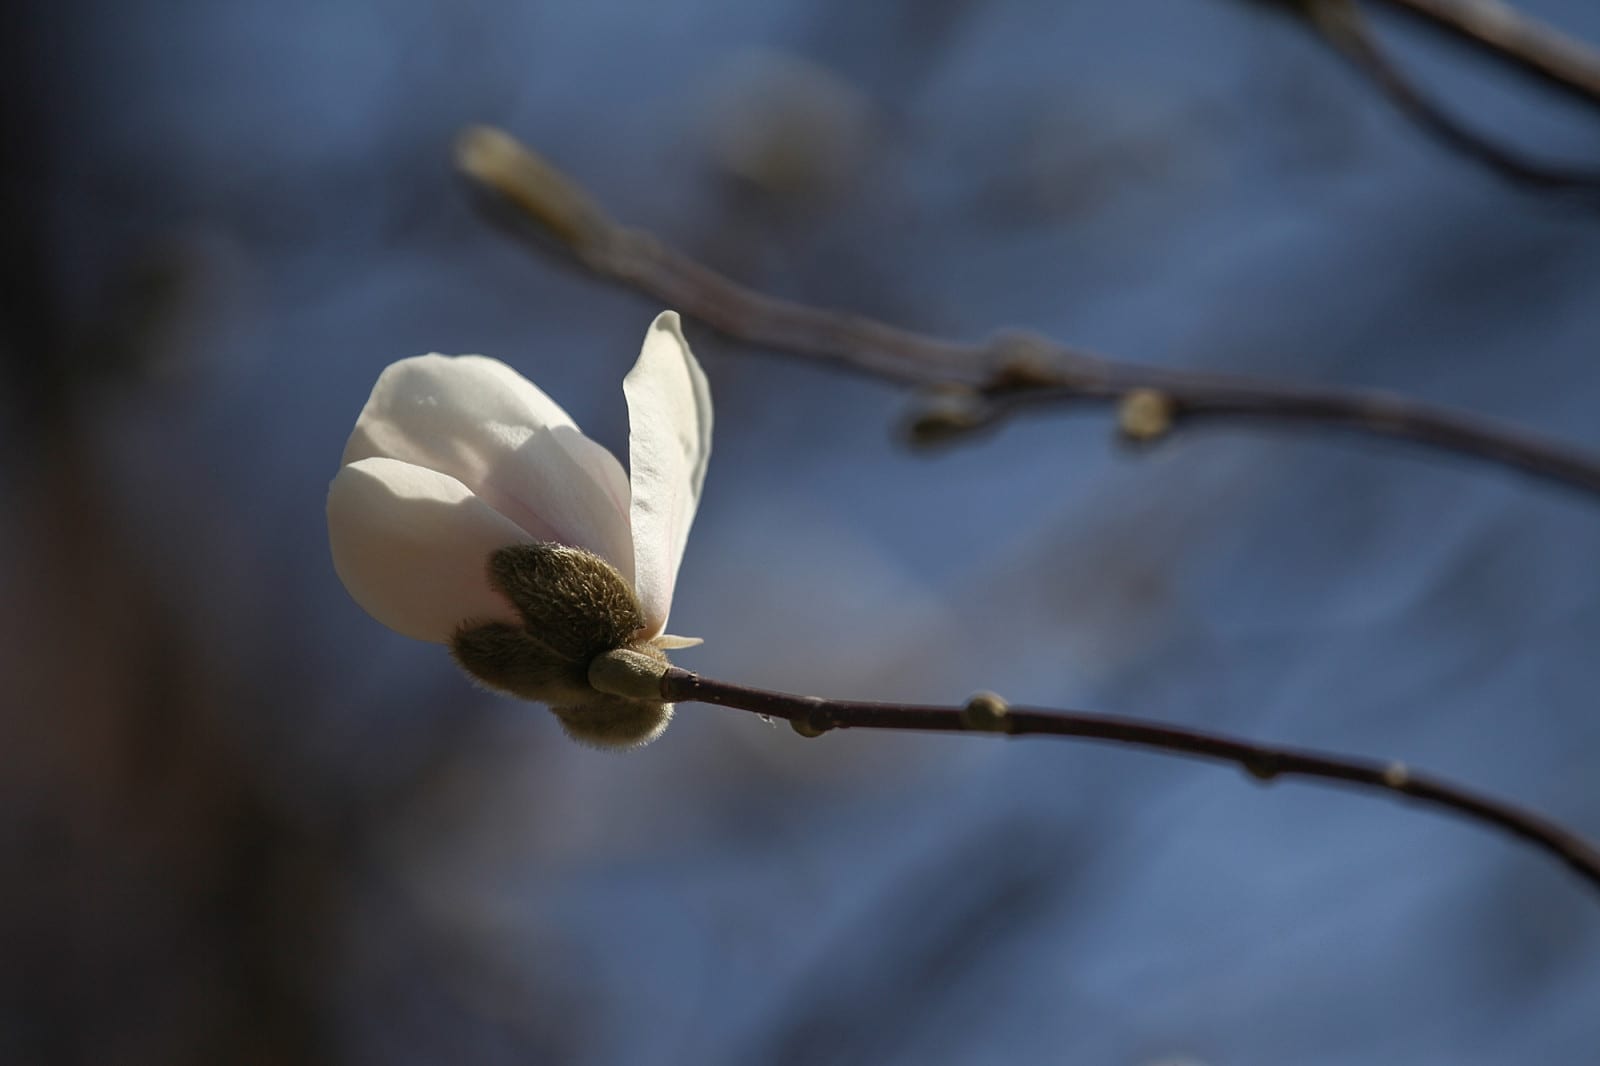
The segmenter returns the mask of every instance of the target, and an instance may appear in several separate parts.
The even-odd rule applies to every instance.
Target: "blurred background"
[[[1600,1031],[1600,908],[1579,881],[1546,857],[1462,822],[1360,795],[1291,783],[1264,790],[1229,769],[1081,744],[844,733],[807,741],[748,715],[692,705],[652,748],[620,756],[569,744],[544,710],[475,691],[437,648],[392,635],[348,599],[329,563],[322,502],[346,437],[380,368],[420,351],[485,352],[518,366],[612,449],[627,452],[621,381],[658,306],[535,256],[485,220],[450,165],[457,130],[474,121],[504,126],[580,179],[615,213],[758,288],[964,340],[1022,327],[1132,360],[1406,390],[1600,449],[1600,212],[1508,186],[1423,137],[1295,22],[1245,0],[592,3],[159,0],[133,4],[21,0],[0,37],[5,289],[0,416],[0,1063],[1483,1063],[1588,1061]],[[1408,761],[1599,833],[1599,510],[1593,501],[1489,467],[1356,439],[1206,426],[1135,454],[1117,446],[1104,414],[1040,416],[935,455],[903,445],[906,392],[723,344],[689,321],[718,405],[715,456],[674,606],[673,630],[707,638],[678,663],[726,679],[829,695],[954,702],[989,687],[1018,702],[1091,708]],[[1457,113],[1534,153],[1600,162],[1600,121],[1409,27],[1382,23],[1396,50]],[[1600,42],[1600,9],[1582,0],[1521,5]]]

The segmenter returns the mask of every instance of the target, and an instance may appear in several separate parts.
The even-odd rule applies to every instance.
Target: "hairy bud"
[[[588,678],[592,687],[604,693],[632,699],[646,699],[659,698],[662,678],[670,664],[658,646],[644,644],[611,650],[592,660],[588,670]]]
[[[551,707],[568,736],[582,743],[605,748],[629,748],[643,746],[662,734],[671,720],[674,705],[658,701],[628,699],[596,693],[586,702],[580,705]]]
[[[654,664],[658,672],[668,664],[661,649],[636,639],[644,621],[636,594],[614,567],[589,551],[551,543],[511,545],[492,554],[488,569],[491,584],[514,606],[523,624],[467,622],[458,629],[451,642],[452,653],[463,670],[490,688],[549,705],[572,738],[601,747],[630,747],[645,744],[663,732],[671,717],[671,706],[637,682],[622,692],[591,685],[591,665],[625,648],[627,657]]]

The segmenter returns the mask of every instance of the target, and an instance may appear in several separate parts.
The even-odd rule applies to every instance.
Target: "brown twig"
[[[940,389],[912,422],[913,439],[927,444],[993,428],[1020,410],[1115,405],[1125,434],[1146,440],[1161,436],[1189,418],[1252,420],[1340,427],[1369,435],[1404,440],[1494,463],[1600,497],[1600,457],[1503,423],[1371,390],[1302,387],[1239,376],[1172,370],[1107,359],[1031,335],[1007,334],[984,344],[965,344],[931,337],[869,319],[781,300],[741,285],[642,233],[614,222],[564,174],[502,132],[480,127],[465,132],[457,153],[461,168],[503,204],[514,206],[518,222],[535,222],[542,247],[561,253],[600,277],[650,296],[738,342],[812,359],[842,369],[902,383]]]
[[[1600,194],[1600,171],[1570,167],[1531,159],[1480,134],[1433,103],[1389,57],[1353,0],[1303,0],[1295,5],[1320,37],[1370,79],[1404,115],[1449,147],[1512,180],[1529,186],[1589,194]],[[1551,77],[1561,75],[1560,85],[1592,104],[1600,104],[1600,59],[1576,44],[1560,52],[1549,42],[1566,40],[1549,29],[1540,35],[1479,32],[1473,39],[1479,46],[1506,57],[1505,49],[1519,44],[1524,50],[1514,53],[1519,61],[1547,60],[1542,67],[1527,66]],[[1420,15],[1429,14],[1437,24],[1465,34],[1475,26],[1482,32],[1489,20],[1471,21],[1466,9],[1490,9],[1487,3],[1451,3],[1438,0],[1394,0],[1397,6]],[[1496,2],[1491,9],[1502,12],[1511,10]]]
[[[659,679],[659,696],[665,701],[707,703],[786,720],[802,735],[816,736],[834,729],[860,728],[894,730],[1046,735],[1094,740],[1166,753],[1234,763],[1260,781],[1295,776],[1338,782],[1442,808],[1464,818],[1498,828],[1561,859],[1593,888],[1600,889],[1600,850],[1578,834],[1542,816],[1438,778],[1412,771],[1403,764],[1273,746],[1212,733],[1110,715],[1010,707],[992,694],[979,694],[962,708],[825,699],[767,691],[710,679],[671,667]]]
[[[1376,0],[1383,5],[1472,46],[1485,55],[1529,75],[1586,105],[1600,107],[1600,51],[1572,38],[1505,3],[1495,0]]]

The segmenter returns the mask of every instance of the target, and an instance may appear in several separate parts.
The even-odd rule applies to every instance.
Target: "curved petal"
[[[664,631],[681,557],[699,501],[711,445],[712,409],[707,380],[683,336],[677,313],[668,311],[659,315],[648,330],[639,359],[623,382],[630,415],[631,516],[634,542],[635,585],[645,616],[645,638],[654,637]]]
[[[400,360],[383,370],[345,448],[344,464],[382,455],[451,475],[535,538],[585,548],[612,563],[632,581],[633,557],[628,514],[629,486],[620,463],[607,449],[584,436],[562,407],[506,364],[481,356],[450,357],[434,354]]]
[[[373,456],[343,467],[330,486],[327,509],[330,542],[335,569],[351,596],[376,620],[404,635],[427,641],[448,642],[462,623],[472,620],[520,622],[511,605],[490,586],[487,570],[492,551],[530,539],[527,532],[489,506],[455,478],[399,460]]]

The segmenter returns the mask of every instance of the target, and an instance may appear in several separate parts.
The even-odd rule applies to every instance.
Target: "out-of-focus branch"
[[[774,692],[714,680],[677,668],[668,668],[659,680],[660,698],[670,702],[702,702],[787,720],[802,735],[817,736],[834,729],[860,728],[894,730],[1042,735],[1087,739],[1160,752],[1234,763],[1260,781],[1299,776],[1382,792],[1446,810],[1471,821],[1502,830],[1559,858],[1593,888],[1600,889],[1600,850],[1580,835],[1540,815],[1449,782],[1410,770],[1404,764],[1274,746],[1213,733],[1122,717],[1079,712],[1010,707],[993,694],[979,694],[961,708],[827,699]]]
[[[1430,99],[1387,53],[1356,0],[1268,0],[1273,5],[1297,17],[1379,89],[1400,112],[1447,147],[1510,180],[1527,186],[1592,198],[1600,197],[1600,170],[1567,166],[1531,158],[1476,131]],[[1600,53],[1524,16],[1498,0],[1374,0],[1414,18],[1587,105],[1600,108]]]
[[[1115,407],[1123,434],[1140,441],[1159,439],[1193,418],[1329,426],[1369,435],[1403,440],[1493,463],[1600,497],[1600,457],[1513,426],[1374,390],[1305,387],[1240,376],[1174,370],[1114,361],[1032,335],[1006,334],[979,345],[934,338],[863,317],[778,299],[743,286],[642,233],[616,223],[563,173],[501,131],[479,127],[464,133],[457,152],[460,168],[493,195],[494,206],[512,206],[518,223],[533,223],[539,246],[576,262],[602,278],[641,292],[738,342],[822,362],[833,367],[934,390],[910,424],[912,440],[929,444],[962,438],[998,426],[1016,413],[1035,408],[1070,409],[1092,405]]]
[[[1591,106],[1600,108],[1600,51],[1574,39],[1498,0],[1375,0],[1383,5],[1474,47],[1487,56],[1531,76],[1549,86]]]

